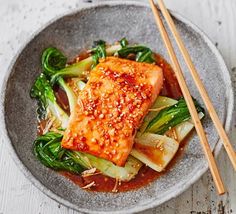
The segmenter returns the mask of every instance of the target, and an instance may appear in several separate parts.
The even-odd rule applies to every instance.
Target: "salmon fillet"
[[[155,65],[146,63],[142,63],[115,57],[108,57],[103,60],[91,71],[89,80],[84,88],[79,94],[76,106],[70,117],[68,127],[62,141],[62,147],[67,149],[76,150],[91,154],[108,160],[119,166],[123,166],[133,146],[135,134],[148,110],[158,96],[163,84],[163,74],[161,68]]]

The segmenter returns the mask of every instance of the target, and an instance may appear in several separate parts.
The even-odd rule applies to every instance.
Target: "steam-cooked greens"
[[[162,135],[163,134],[168,130],[185,121],[189,120],[191,117],[190,113],[187,106],[186,102],[184,98],[180,98],[178,102],[175,104],[160,111],[156,117],[151,120],[146,129],[145,132],[149,132],[158,134]],[[198,113],[202,111],[204,114],[204,110],[195,99],[194,103]]]
[[[99,41],[95,41],[92,49],[92,57],[94,61],[94,62],[92,66],[93,67],[97,65],[99,61],[100,58],[106,58],[106,45],[105,41],[101,40],[97,40]]]
[[[69,87],[61,76],[59,76],[52,81],[53,76],[57,74],[61,69],[65,68],[67,60],[67,59],[62,52],[58,50],[59,49],[53,47],[49,47],[43,52],[41,60],[43,72],[47,77],[53,86],[56,83],[58,83],[63,90],[65,91],[69,101],[70,110],[74,109],[75,104],[76,102],[76,98],[74,93],[72,89]]]
[[[122,48],[126,47],[128,44],[128,42],[126,38],[124,38],[126,37],[122,38],[119,42]]]
[[[37,158],[46,166],[55,170],[59,170],[68,171],[77,174],[81,173],[85,169],[95,168],[101,172],[105,175],[110,176],[108,177],[116,178],[122,181],[128,181],[132,179],[138,172],[142,165],[140,161],[135,158],[130,156],[127,161],[124,167],[119,167],[111,162],[101,158],[96,157],[92,155],[76,151],[73,151],[61,148],[61,140],[64,135],[57,133],[53,132],[49,132],[44,135],[38,137],[34,142],[34,152]]]
[[[64,68],[65,68],[67,61],[67,57],[60,51],[57,48],[51,47],[48,48],[43,51],[43,53],[41,59],[42,68],[45,74],[50,77],[56,73],[58,71]]]
[[[30,96],[38,100],[38,108],[37,112],[40,120],[45,120],[50,119],[54,125],[53,130],[49,127],[49,131],[38,137],[34,142],[34,152],[36,156],[44,165],[53,169],[67,171],[72,173],[79,174],[85,170],[95,168],[103,174],[113,178],[116,178],[122,181],[128,181],[135,177],[144,163],[158,171],[162,171],[173,157],[178,148],[178,139],[172,139],[163,135],[168,133],[168,131],[174,127],[178,128],[176,133],[182,136],[181,141],[194,126],[190,121],[191,117],[184,99],[175,100],[163,97],[159,97],[152,108],[164,107],[158,111],[150,112],[146,117],[140,129],[135,137],[136,142],[154,149],[158,139],[164,142],[163,148],[166,148],[163,158],[165,164],[162,167],[153,161],[140,150],[133,148],[127,160],[126,164],[122,167],[118,166],[107,160],[82,152],[65,149],[61,147],[61,141],[63,137],[63,132],[67,127],[69,116],[58,104],[53,89],[54,85],[58,84],[65,92],[69,101],[70,113],[74,110],[77,100],[77,96],[67,82],[67,78],[76,77],[78,80],[75,85],[79,91],[83,90],[89,77],[89,72],[98,64],[100,59],[109,56],[114,56],[134,60],[138,62],[155,63],[155,59],[154,54],[151,49],[143,45],[129,45],[127,40],[123,38],[115,45],[110,46],[101,40],[95,42],[90,52],[90,56],[71,65],[67,65],[67,58],[61,51],[56,48],[52,47],[45,49],[42,55],[41,62],[43,71],[37,78],[30,92]],[[204,115],[204,110],[195,99],[195,105],[201,119]],[[184,131],[180,131],[181,124]]]
[[[56,121],[62,128],[66,128],[67,126],[68,121],[69,117],[68,116],[64,111],[57,103],[56,98],[54,94],[54,92],[46,77],[42,72],[36,80],[31,89],[30,94],[31,98],[33,98],[37,99],[38,103],[38,107],[37,111],[39,119],[43,119],[45,120],[49,118],[50,117],[54,117]]]
[[[146,47],[147,46],[137,45],[131,46],[125,45],[127,46],[123,46],[118,52],[119,57],[123,58],[127,58],[129,55],[134,54],[135,56],[135,60],[139,62],[141,62],[154,63],[155,61],[153,55],[153,53],[150,48]]]
[[[63,136],[60,134],[53,132],[49,132],[44,135],[38,137],[34,142],[34,153],[39,160],[46,166],[55,170],[59,170],[68,171],[76,174],[80,173],[85,169],[82,164],[75,161],[72,157],[68,156],[67,152],[68,151],[62,148],[61,147],[61,140]]]
[[[99,58],[103,58],[105,56],[109,56],[114,55],[117,51],[121,49],[121,45],[115,45],[106,47],[105,52],[104,49],[104,45],[100,40],[99,46],[95,47],[91,50],[93,54],[87,58],[80,61],[67,66],[64,68],[60,70],[55,74],[52,76],[51,81],[54,84],[60,76],[61,77],[77,77],[83,79],[87,79],[88,77],[88,71],[92,69],[97,63]]]

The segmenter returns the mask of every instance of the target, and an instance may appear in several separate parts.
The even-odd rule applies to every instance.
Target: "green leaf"
[[[58,71],[64,68],[66,68],[65,67],[67,60],[63,53],[56,48],[54,47],[50,47],[46,49],[43,52],[41,59],[42,67],[45,74],[50,77]]]
[[[44,73],[50,81],[51,85],[58,83],[63,90],[65,91],[69,101],[70,110],[71,112],[74,108],[76,102],[76,98],[73,91],[66,83],[63,78],[60,74],[61,70],[65,68],[66,63],[67,59],[62,52],[58,50],[59,49],[52,47],[48,47],[50,48],[45,49],[42,55],[41,62],[42,60],[42,66]]]
[[[39,114],[39,118],[42,119],[44,119],[46,114],[48,105],[49,105],[49,99],[53,104],[56,100],[54,93],[45,75],[44,74],[40,74],[35,81],[30,91],[30,95],[32,99],[33,98],[37,99],[38,103],[38,107],[37,112]]]
[[[57,133],[52,132],[48,132],[48,133],[42,136],[39,136],[34,142],[34,152],[36,156],[41,162],[44,165],[55,170],[63,170],[78,174],[79,173],[81,173],[84,169],[80,164],[76,163],[73,159],[66,155],[66,150],[62,148],[61,147],[61,143],[62,135]]]
[[[97,169],[106,175],[115,178],[122,180],[127,181],[133,178],[138,172],[142,165],[142,163],[136,159],[130,156],[127,161],[124,167],[120,167],[107,160],[88,154],[81,152],[69,150],[65,149],[61,147],[61,141],[63,136],[61,134],[53,132],[49,132],[44,135],[38,137],[34,142],[34,152],[36,156],[40,161],[44,165],[55,170],[62,170],[71,172],[77,174],[81,173],[83,170],[88,169],[93,167]]]
[[[93,45],[92,52],[92,56],[94,63],[92,67],[96,66],[98,63],[100,58],[106,58],[106,45],[105,41],[101,40],[97,40],[99,41],[95,41]]]
[[[150,63],[156,62],[155,61],[153,57],[153,53],[150,48],[149,48],[145,46],[139,45],[136,45],[132,46],[126,46],[122,47],[122,49],[118,51],[118,53],[119,57],[123,58],[127,58],[130,54],[134,54],[135,56],[135,60],[139,62],[143,62]]]
[[[175,104],[160,111],[156,117],[151,120],[147,127],[145,131],[146,132],[154,133],[162,135],[163,134],[168,130],[185,121],[189,120],[191,117],[186,102],[184,98],[180,98],[178,102]],[[197,110],[198,114],[200,112],[204,112],[204,110],[194,98],[194,100],[195,106]]]
[[[151,50],[145,50],[147,51],[139,52],[137,53],[136,57],[136,61],[141,62],[152,63],[156,61],[153,59],[153,54]]]
[[[126,47],[128,44],[128,42],[126,38],[125,37],[120,40],[120,44],[122,48]]]
[[[48,115],[52,116],[61,124],[62,128],[66,128],[69,119],[67,115],[61,107],[57,104],[55,95],[53,90],[49,82],[44,74],[42,73],[37,78],[31,89],[30,94],[31,98],[35,98],[38,102],[38,106],[37,110],[38,116],[40,120],[45,119],[47,119],[48,113],[51,113]]]

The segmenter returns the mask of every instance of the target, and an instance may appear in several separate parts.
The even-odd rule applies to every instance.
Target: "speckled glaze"
[[[40,71],[40,57],[43,49],[49,46],[56,46],[72,59],[83,48],[90,47],[94,40],[103,39],[111,43],[125,36],[129,41],[143,43],[168,59],[167,54],[154,21],[150,8],[144,4],[131,2],[117,3],[108,2],[102,5],[92,6],[63,17],[53,22],[34,36],[31,40],[19,53],[14,60],[5,79],[1,94],[1,130],[13,158],[26,176],[42,191],[52,198],[63,204],[79,211],[93,213],[133,213],[157,206],[166,201],[178,195],[185,190],[198,179],[208,168],[198,139],[195,135],[188,146],[182,159],[166,174],[146,187],[133,191],[118,194],[86,192],[64,177],[40,164],[32,152],[32,143],[36,137],[36,102],[30,99],[29,91],[34,80]],[[224,124],[227,132],[230,128],[233,108],[233,92],[229,73],[220,55],[214,46],[202,32],[190,23],[178,15],[173,13],[177,27],[191,55],[221,120]],[[212,149],[217,155],[221,146],[214,128],[207,115],[203,122]],[[201,100],[194,86],[193,82],[181,57],[179,57],[190,89],[193,96]]]

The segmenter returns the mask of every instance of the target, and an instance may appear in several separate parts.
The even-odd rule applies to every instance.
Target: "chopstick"
[[[224,129],[216,112],[207,92],[201,80],[195,67],[187,50],[184,45],[182,40],[168,11],[164,4],[163,0],[159,0],[158,3],[160,9],[170,29],[181,52],[190,72],[193,78],[201,96],[202,96],[203,100],[211,118],[222,141],[226,151],[234,168],[235,171],[236,169],[236,154],[233,147],[230,143],[230,141]]]
[[[218,192],[219,194],[223,194],[225,193],[225,189],[220,175],[217,167],[216,162],[211,151],[209,144],[202,125],[200,120],[192,98],[184,78],[182,70],[180,66],[174,50],[169,37],[161,19],[159,12],[154,3],[153,0],[149,0],[155,19],[157,25],[160,31],[163,40],[166,47],[171,60],[174,71],[184,97],[193,121],[202,146],[204,152],[209,165],[210,170],[214,181]]]

